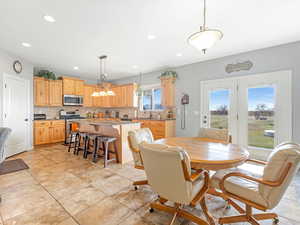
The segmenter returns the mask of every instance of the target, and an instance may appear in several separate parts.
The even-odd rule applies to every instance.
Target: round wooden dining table
[[[232,168],[242,164],[247,160],[249,156],[249,152],[245,149],[235,144],[221,143],[213,139],[206,138],[190,137],[169,137],[171,138],[160,139],[155,141],[155,143],[160,144],[165,144],[171,146],[177,146],[181,147],[186,150],[191,159],[191,167],[195,169],[217,170],[224,169]]]

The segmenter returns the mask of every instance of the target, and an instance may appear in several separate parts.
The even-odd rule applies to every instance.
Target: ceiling
[[[203,20],[202,15],[203,0],[60,0],[1,0],[0,15],[0,48],[31,61],[36,66],[50,68],[58,73],[81,76],[83,78],[94,79],[99,68],[97,56],[104,54],[108,55],[107,67],[110,79],[114,79],[157,70],[169,67],[173,67],[220,57],[300,40],[300,22],[299,18],[300,0],[207,0],[207,26],[211,28],[217,28],[223,31],[225,37],[208,51],[205,55],[188,45],[186,40],[189,35],[197,31]],[[48,23],[43,19],[43,15],[51,15],[56,19],[56,23]],[[22,46],[21,42],[29,42],[33,47],[27,48]],[[148,35],[155,35],[156,39],[148,40]],[[80,70],[73,70],[74,66],[78,66]],[[176,56],[180,52],[182,56]],[[133,68],[135,64],[138,68]]]

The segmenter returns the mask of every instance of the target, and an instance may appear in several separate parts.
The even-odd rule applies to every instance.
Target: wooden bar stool
[[[93,158],[93,162],[96,162],[97,160],[98,155],[97,153],[101,144],[102,144],[103,149],[104,153],[104,168],[106,168],[108,163],[109,162],[114,161],[119,162],[119,158],[117,146],[116,142],[117,138],[113,137],[103,136],[97,136],[96,138],[94,151]],[[112,143],[114,146],[114,151],[109,151],[109,143]],[[109,155],[110,153],[115,154],[115,158],[112,159],[111,160]]]

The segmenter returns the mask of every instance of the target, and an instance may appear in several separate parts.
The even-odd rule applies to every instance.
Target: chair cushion
[[[145,142],[146,143],[151,143],[154,141],[152,133],[150,129],[148,128],[140,128],[142,129],[138,129],[131,131],[128,132],[128,135],[130,143],[130,148],[134,148],[130,150],[132,150],[132,155],[134,160],[135,166],[143,166],[143,164],[140,152],[136,152],[139,151],[139,145]]]
[[[233,194],[261,205],[267,207],[267,203],[260,193],[259,190],[259,184],[255,182],[237,177],[231,177],[226,179],[225,183],[225,187],[227,191]],[[211,181],[211,186],[217,189],[220,189],[219,183],[226,174],[233,172],[238,172],[257,178],[261,178],[262,176],[263,167],[250,164],[247,163],[237,168],[235,168],[224,170],[220,170],[218,171],[212,176]]]
[[[276,181],[279,179],[287,165],[291,162],[292,166],[284,181],[280,186],[276,187],[272,187],[265,185],[260,185],[259,189],[263,197],[268,201],[270,209],[274,208],[279,202],[289,185],[292,179],[297,171],[299,167],[300,157],[300,146],[297,144],[287,142],[279,145],[275,148],[269,157],[268,162],[264,169],[263,179],[267,181]]]

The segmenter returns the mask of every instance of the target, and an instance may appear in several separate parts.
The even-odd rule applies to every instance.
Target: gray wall
[[[293,110],[293,140],[300,143],[300,71],[300,42],[288,44],[244,53],[212,60],[197,63],[175,68],[179,75],[179,78],[176,83],[176,94],[177,118],[177,136],[196,136],[198,133],[200,125],[200,115],[197,114],[200,112],[200,81],[207,80],[217,79],[236,76],[250,75],[259,73],[283,70],[291,70],[292,74],[293,88],[292,92]],[[190,97],[190,103],[187,107],[187,123],[185,131],[180,129],[180,125],[179,114],[180,104],[179,104],[182,93],[188,93]],[[230,75],[225,72],[225,65],[232,63],[240,62],[250,60],[255,64],[250,71],[243,71],[231,74]],[[157,78],[160,74],[160,71],[143,75],[143,84],[150,84],[160,82]],[[127,83],[135,81],[138,81],[138,77],[130,77],[125,79],[115,80],[114,82],[118,84]]]
[[[32,117],[33,113],[33,84],[32,80],[33,76],[33,65],[30,63],[18,57],[9,54],[4,51],[0,50],[0,126],[2,126],[3,116],[3,74],[5,73],[11,75],[19,76],[28,79],[30,82],[30,114]],[[15,60],[19,60],[22,64],[23,68],[22,72],[20,74],[16,74],[14,70],[13,69],[13,63]],[[30,127],[31,131],[30,140],[30,145],[32,145],[32,138],[33,140],[32,133],[32,120],[30,120]]]

